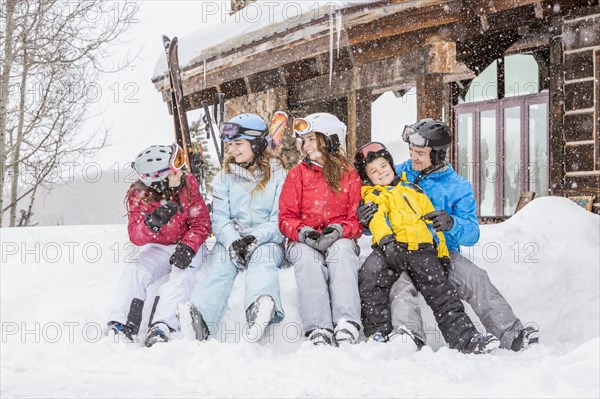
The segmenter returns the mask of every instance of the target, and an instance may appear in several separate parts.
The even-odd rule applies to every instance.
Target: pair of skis
[[[200,143],[192,143],[190,134],[185,105],[178,56],[178,40],[176,36],[172,40],[163,34],[163,45],[166,53],[171,91],[171,107],[174,120],[175,138],[178,145],[184,150],[186,168],[195,175],[200,185],[200,190],[206,198],[206,185],[203,166],[205,161],[203,155],[203,150]],[[288,120],[288,115],[282,111],[276,111],[273,116],[269,125],[269,135],[270,147],[276,154],[280,152],[285,130]],[[214,129],[208,102],[206,100],[202,102],[204,110],[204,120],[206,127],[207,136],[211,136],[221,166],[223,159],[223,141],[219,145]],[[224,116],[224,93],[219,93],[218,101],[219,107],[219,122],[223,122]],[[214,108],[214,116],[217,120],[217,104]]]
[[[205,161],[203,155],[203,150],[200,143],[192,144],[184,99],[178,56],[178,40],[176,36],[172,40],[163,34],[163,45],[166,53],[171,91],[171,107],[174,120],[175,135],[176,143],[184,150],[185,156],[185,163],[187,170],[193,174],[197,179],[200,185],[200,191],[206,198],[206,185],[203,166]]]

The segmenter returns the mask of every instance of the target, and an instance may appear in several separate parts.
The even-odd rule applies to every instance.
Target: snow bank
[[[535,199],[506,223],[482,226],[481,242],[468,252],[484,268],[524,322],[540,326],[542,343],[519,354],[502,350],[487,356],[466,356],[442,346],[429,309],[423,309],[430,345],[419,353],[405,354],[402,347],[365,343],[343,348],[318,348],[300,340],[297,290],[292,269],[283,269],[280,274],[282,300],[287,316],[260,344],[238,342],[243,322],[243,274],[237,277],[224,319],[228,333],[204,343],[180,339],[148,349],[136,344],[115,344],[99,337],[121,272],[134,251],[123,225],[18,228],[1,230],[0,318],[2,325],[0,397],[195,397],[252,396],[269,397],[487,397],[599,397],[600,389],[598,378],[600,370],[600,218],[579,208],[569,200],[554,197]],[[370,250],[368,237],[361,238],[363,260]],[[196,278],[203,278],[202,268]]]

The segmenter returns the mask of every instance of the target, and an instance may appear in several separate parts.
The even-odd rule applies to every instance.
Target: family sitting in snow
[[[130,240],[138,246],[146,245],[135,263],[126,265],[109,318],[109,333],[133,341],[139,332],[148,286],[168,274],[168,281],[160,287],[151,314],[145,346],[168,341],[172,332],[180,329],[202,341],[216,334],[236,275],[243,270],[245,279],[246,340],[259,341],[270,323],[279,323],[284,317],[279,288],[279,270],[285,258],[293,268],[299,294],[299,307],[305,338],[316,345],[355,344],[363,334],[369,341],[382,342],[401,340],[418,349],[427,344],[418,302],[419,291],[426,300],[448,345],[465,353],[487,353],[498,347],[519,351],[537,340],[538,330],[524,327],[486,273],[459,253],[459,246],[473,246],[480,237],[472,186],[445,161],[452,134],[443,122],[427,118],[405,128],[402,138],[409,144],[411,159],[395,167],[391,155],[382,144],[373,142],[359,148],[352,167],[345,152],[346,125],[332,114],[318,113],[294,119],[294,133],[299,141],[303,160],[286,174],[284,164],[268,148],[268,125],[255,114],[241,114],[219,126],[222,140],[227,143],[228,154],[213,184],[213,211],[210,217],[193,175],[181,172],[183,153],[179,146],[152,146],[139,153],[133,165],[141,179],[130,188],[127,197]],[[211,223],[217,241],[209,255],[207,270],[202,280],[195,284],[193,271],[201,264],[202,245],[210,234]],[[372,235],[373,250],[361,266],[357,240],[364,232]],[[487,330],[487,334],[478,333],[460,301],[468,302]]]

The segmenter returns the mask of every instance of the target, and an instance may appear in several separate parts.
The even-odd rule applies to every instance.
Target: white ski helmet
[[[293,123],[294,131],[297,137],[301,137],[309,133],[314,132],[322,133],[325,137],[326,145],[329,152],[335,152],[341,145],[345,150],[346,146],[346,136],[347,130],[346,125],[335,116],[329,113],[316,113],[308,115],[304,118],[295,118]]]
[[[155,145],[148,147],[139,153],[132,164],[133,169],[136,171],[141,181],[146,185],[150,187],[155,183],[163,181],[171,171],[175,171],[181,169],[185,163],[185,157],[182,149],[176,144],[170,145]]]

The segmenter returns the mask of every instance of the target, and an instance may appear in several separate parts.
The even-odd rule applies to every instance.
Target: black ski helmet
[[[391,154],[383,144],[379,142],[370,142],[360,147],[357,151],[354,158],[354,165],[364,184],[373,184],[366,174],[366,165],[370,162],[382,156],[390,165],[396,176],[393,158]]]
[[[438,165],[445,161],[447,151],[450,147],[452,140],[450,130],[444,122],[430,118],[424,118],[411,125],[407,125],[402,135],[403,140],[408,143],[418,147],[428,147],[432,148],[430,158],[432,165]]]
[[[229,121],[221,123],[219,127],[221,138],[224,142],[227,142],[238,139],[245,139],[250,141],[252,150],[255,156],[259,155],[268,147],[268,127],[264,120],[256,114],[247,113],[245,114],[240,114],[230,119]]]

